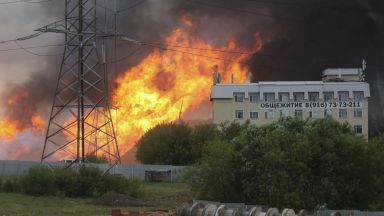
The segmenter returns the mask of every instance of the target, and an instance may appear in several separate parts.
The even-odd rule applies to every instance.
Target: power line
[[[11,51],[17,50],[30,49],[42,48],[47,47],[52,47],[65,46],[64,44],[60,44],[44,45],[36,46],[24,47],[20,46],[20,44],[15,41],[14,42],[20,47],[18,48],[14,48],[4,49],[0,49],[0,52]]]
[[[146,2],[146,0],[143,0],[139,1],[130,6],[129,6],[126,8],[122,9],[116,12],[119,13],[124,12],[131,9],[136,7]]]
[[[201,1],[195,0],[188,0],[187,3],[195,3],[210,7],[220,8],[228,10],[236,11],[237,12],[241,12],[245,13],[252,14],[269,18],[277,18],[268,14],[259,12],[251,11],[243,9],[235,8],[228,7],[216,4],[209,3]]]
[[[215,4],[216,3],[209,3],[205,1],[195,0],[187,0],[186,3],[198,4],[209,7],[219,8],[229,10],[236,12],[251,14],[264,17],[271,19],[287,19],[299,21],[305,21],[303,20],[298,18],[292,17],[286,17],[288,16],[280,17],[265,13],[255,11],[251,11],[246,9],[236,8],[225,6],[219,3]],[[309,6],[312,4],[301,2],[283,2],[264,0],[239,0],[239,1],[255,3],[268,4],[273,4],[281,6],[289,6],[298,7]],[[329,9],[341,9],[345,11],[346,10],[355,10],[354,8],[348,7],[347,8],[345,4],[343,7],[333,4],[328,4],[330,3],[321,5],[315,5],[316,9],[320,8]]]
[[[37,46],[25,47],[21,46],[17,41],[13,41],[18,47],[18,48],[0,49],[0,53],[1,52],[11,51],[22,50],[30,54],[37,56],[45,57],[48,56],[58,56],[62,55],[62,53],[56,54],[39,54],[34,52],[28,49],[44,48],[45,47],[53,47],[64,46],[64,44],[46,45]]]
[[[146,2],[146,0],[140,0],[135,3],[127,7],[116,11],[113,9],[106,7],[108,6],[98,4],[97,2],[96,5],[97,6],[104,9],[109,11],[110,12],[117,13],[117,14],[134,8]]]
[[[276,57],[276,55],[268,54],[257,52],[248,52],[232,50],[213,49],[185,46],[170,44],[155,42],[149,42],[139,41],[132,39],[129,38],[125,40],[123,39],[120,40],[124,41],[134,43],[141,45],[145,45],[158,48],[165,50],[175,51],[179,52],[183,52],[184,54],[197,55],[197,56],[210,58],[228,61],[234,61],[232,60],[217,57],[209,56],[197,53],[192,53],[187,51],[171,49],[174,48],[180,48],[197,50],[211,52],[218,52],[231,54],[250,55],[255,55],[266,57]]]
[[[37,33],[36,33],[29,35],[21,37],[14,39],[7,40],[1,41],[0,40],[0,44],[8,43],[9,42],[22,41],[34,38],[39,36],[44,32],[39,32]]]
[[[156,42],[151,42],[141,41],[133,39],[124,36],[119,38],[121,39],[119,40],[142,45],[146,45],[160,47],[166,49],[164,48],[171,47],[180,48],[198,50],[202,51],[219,52],[232,54],[251,55],[255,53],[253,52],[247,52],[235,50],[229,50],[205,48],[198,47],[184,46],[176,44],[171,44]],[[126,38],[128,39],[123,39]]]
[[[248,52],[232,50],[213,49],[202,48],[198,47],[194,47],[186,46],[176,45],[163,43],[149,42],[142,42],[140,43],[151,45],[157,45],[167,47],[174,47],[179,48],[190,49],[204,51],[218,52],[234,54],[247,55],[251,55],[255,53],[251,52]]]
[[[124,60],[127,59],[127,58],[132,56],[138,52],[143,46],[142,44],[141,46],[139,46],[135,49],[126,55],[118,59],[112,61],[108,61],[107,64],[112,63],[116,63]]]
[[[224,61],[236,62],[237,63],[247,65],[251,65],[248,63],[244,62],[236,61],[229,59],[217,57],[205,55],[202,54],[189,52],[181,50],[174,49],[166,47],[158,46],[157,46],[153,44],[143,44],[145,45],[157,48],[159,48],[165,51],[172,51],[181,53],[195,56],[208,58],[213,59]]]
[[[53,0],[16,0],[14,1],[0,2],[0,5],[14,4],[17,3],[40,3],[49,2]]]

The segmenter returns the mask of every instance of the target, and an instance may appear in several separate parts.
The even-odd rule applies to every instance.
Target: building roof
[[[351,75],[358,75],[360,74],[362,69],[360,68],[329,68],[331,69],[327,69],[322,72],[323,76],[334,76]]]
[[[211,99],[220,99],[233,98],[233,92],[244,92],[247,99],[249,93],[258,92],[262,95],[264,93],[271,93],[286,92],[290,93],[295,92],[332,92],[336,93],[340,91],[348,91],[351,98],[354,91],[360,91],[364,92],[364,97],[370,97],[369,83],[363,82],[334,82],[312,81],[277,81],[273,82],[246,83],[236,84],[238,83],[230,83],[226,84],[218,83],[212,86]],[[322,97],[322,94],[319,95]]]

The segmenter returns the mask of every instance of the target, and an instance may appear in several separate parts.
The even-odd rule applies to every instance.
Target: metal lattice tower
[[[97,156],[102,156],[107,159],[111,165],[120,163],[120,157],[111,114],[108,91],[108,80],[106,70],[105,55],[98,51],[98,46],[102,43],[105,37],[112,36],[98,30],[96,23],[96,0],[65,0],[65,19],[51,24],[37,30],[40,32],[48,32],[61,33],[65,34],[65,49],[58,79],[44,145],[41,162],[62,159],[74,159],[78,163],[86,162],[88,155]]]

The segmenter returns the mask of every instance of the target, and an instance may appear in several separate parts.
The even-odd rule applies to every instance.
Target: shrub
[[[141,196],[142,194],[143,196],[143,185],[141,180],[136,178],[130,180],[128,180],[128,184],[127,193],[131,196],[136,198]]]
[[[53,170],[46,167],[35,167],[30,169],[29,169],[28,173],[21,178],[21,185],[22,189],[26,194],[35,195],[53,195],[57,192],[57,188],[54,181],[54,174]]]
[[[74,196],[79,197],[93,197],[98,196],[104,193],[103,189],[101,182],[103,178],[103,174],[101,170],[95,167],[87,167],[83,166],[79,168],[77,176],[77,179],[74,186],[76,188],[74,192],[75,192]]]
[[[105,190],[104,192],[113,192],[125,194],[128,194],[133,197],[138,197],[142,195],[143,193],[142,181],[138,179],[134,178],[135,179],[128,179],[122,176],[110,175],[105,175],[105,177],[103,180],[103,182]]]
[[[73,169],[63,168],[58,168],[54,170],[54,184],[56,188],[56,194],[54,195],[74,196],[76,192],[76,184],[77,174]]]
[[[11,178],[4,181],[3,186],[0,185],[0,191],[9,192],[23,192],[30,195],[54,195],[74,197],[96,197],[111,191],[118,193],[125,193],[138,198],[142,193],[142,182],[137,179],[130,180],[122,176],[118,176],[106,174],[96,167],[87,167],[83,166],[78,168],[78,173],[74,169],[64,168],[58,168],[52,169],[44,167],[39,167],[31,168],[26,175],[20,178]]]
[[[0,182],[0,192],[12,193],[21,192],[20,182],[19,178],[15,177],[9,177],[11,178],[7,178],[0,181],[2,181],[2,185]]]

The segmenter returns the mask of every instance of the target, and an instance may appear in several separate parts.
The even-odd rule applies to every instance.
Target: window
[[[353,93],[353,97],[355,101],[362,101],[364,98],[364,92],[362,91],[354,91]]]
[[[352,128],[354,129],[354,133],[358,134],[362,134],[362,126],[360,125],[356,125]]]
[[[294,92],[293,95],[295,103],[296,102],[300,102],[304,100],[304,92]]]
[[[309,118],[317,118],[318,116],[318,112],[316,111],[310,110],[309,113]]]
[[[243,119],[243,110],[236,110],[235,113],[235,119]]]
[[[289,93],[279,93],[279,101],[282,102],[288,102],[289,98]]]
[[[319,99],[319,92],[309,92],[308,95],[309,101],[318,101]]]
[[[327,102],[331,102],[334,98],[334,93],[332,92],[324,92],[324,101]]]
[[[235,102],[243,102],[244,101],[245,93],[237,92],[238,93],[234,93],[234,98]]]
[[[273,118],[273,110],[269,110],[265,111],[265,119],[269,119]]]
[[[339,109],[339,118],[347,118],[347,109]]]
[[[362,109],[355,109],[354,112],[354,117],[357,118],[361,118],[362,116]]]
[[[257,119],[258,117],[258,112],[252,111],[250,113],[250,118],[253,119]]]
[[[303,110],[295,110],[295,117],[302,118],[303,118]]]
[[[324,112],[324,117],[332,117],[332,110],[330,109],[325,109]]]
[[[342,92],[338,92],[339,101],[348,101],[349,93],[350,92],[344,91],[340,91]]]
[[[274,101],[275,97],[275,94],[273,93],[264,93],[264,101],[266,102],[270,102]]]
[[[282,109],[284,110],[280,110],[280,117],[288,117],[288,110],[286,109]]]
[[[260,94],[258,93],[249,93],[249,98],[251,103],[255,103],[259,101]]]

